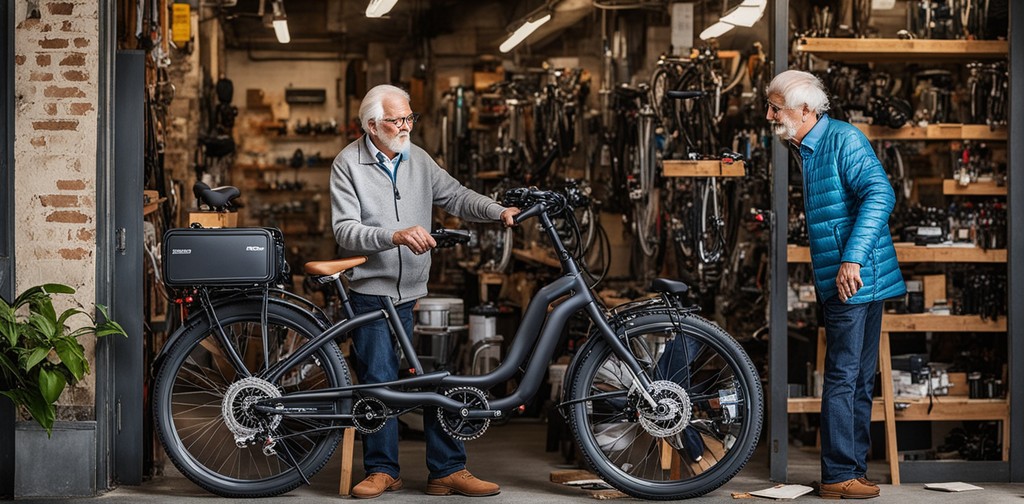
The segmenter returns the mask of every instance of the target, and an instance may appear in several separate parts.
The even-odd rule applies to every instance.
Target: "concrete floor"
[[[551,471],[574,468],[563,465],[560,454],[544,452],[547,428],[541,421],[517,419],[506,425],[491,427],[484,437],[468,443],[469,469],[477,476],[501,484],[502,492],[497,496],[474,499],[463,497],[438,498],[425,495],[424,441],[415,439],[403,441],[400,446],[400,458],[405,489],[387,493],[372,502],[379,503],[478,502],[487,504],[597,502],[584,491],[549,482]],[[225,501],[197,487],[177,472],[171,463],[167,461],[164,474],[153,478],[139,486],[124,486],[97,497],[86,499],[35,499],[31,502],[128,504],[168,502],[189,504]],[[877,503],[913,503],[926,501],[930,504],[961,503],[1024,503],[1024,485],[980,484],[985,490],[962,493],[944,493],[926,490],[919,484],[906,484],[896,487],[881,484],[881,497],[870,502]],[[696,503],[714,503],[737,502],[730,496],[734,492],[747,492],[769,487],[766,449],[760,447],[753,458],[739,475],[714,492],[690,501]],[[337,452],[327,466],[311,479],[313,485],[297,489],[285,495],[259,501],[304,504],[346,498],[338,495],[340,458]],[[790,448],[789,483],[808,484],[819,477],[817,453]],[[363,476],[360,442],[356,441],[354,478],[356,483]],[[885,463],[871,463],[868,476],[880,478],[886,471]],[[798,500],[820,500],[809,493]]]

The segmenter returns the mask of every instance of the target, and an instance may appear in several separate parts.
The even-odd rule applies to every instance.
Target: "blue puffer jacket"
[[[860,275],[864,285],[848,302],[855,304],[887,299],[906,294],[905,285],[899,267],[887,220],[895,204],[894,192],[869,141],[858,129],[847,123],[830,119],[824,114],[804,139],[800,147],[803,169],[804,199],[814,278],[819,299],[826,300],[839,293],[834,282],[841,262],[853,262],[861,265]]]

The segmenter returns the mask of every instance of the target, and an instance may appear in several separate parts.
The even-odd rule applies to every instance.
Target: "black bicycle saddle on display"
[[[210,188],[207,184],[197,181],[193,187],[193,192],[197,200],[197,207],[201,210],[204,204],[211,210],[224,212],[236,209],[239,205],[234,200],[240,196],[240,190],[233,186],[225,186],[214,188]]]

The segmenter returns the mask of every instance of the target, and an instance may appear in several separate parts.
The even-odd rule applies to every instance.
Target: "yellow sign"
[[[180,45],[184,44],[190,41],[191,37],[191,24],[190,5],[186,3],[173,3],[172,30],[172,40],[175,44]]]

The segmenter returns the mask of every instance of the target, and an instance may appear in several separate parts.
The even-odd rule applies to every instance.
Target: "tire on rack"
[[[628,342],[628,347],[652,379],[676,382],[687,392],[692,411],[684,430],[663,438],[652,436],[640,423],[628,395],[632,382],[631,375],[599,335],[593,334],[570,366],[570,390],[566,400],[577,401],[571,405],[570,424],[577,442],[589,466],[604,480],[620,491],[638,498],[661,500],[692,498],[705,494],[721,486],[738,473],[753,454],[761,431],[763,410],[761,385],[753,364],[737,342],[720,328],[700,316],[646,312],[629,319],[628,331],[620,331],[620,337]],[[663,466],[663,451],[672,455],[673,462],[670,467]],[[680,329],[673,339],[673,317],[677,319]],[[585,400],[592,395],[608,394],[596,400]]]
[[[338,425],[337,421],[302,419],[256,415],[240,415],[241,423],[255,426],[270,423],[276,436],[275,455],[264,455],[261,435],[257,435],[253,443],[243,448],[236,447],[235,437],[222,415],[224,398],[234,383],[237,401],[244,402],[246,395],[274,393],[273,388],[282,393],[351,385],[349,373],[337,344],[329,343],[316,350],[314,354],[283,374],[276,384],[249,384],[239,390],[239,376],[223,356],[223,349],[207,317],[200,312],[188,321],[164,357],[153,386],[153,406],[157,434],[168,456],[180,472],[202,488],[223,497],[246,498],[275,496],[293,490],[322,468],[332,455],[340,438],[341,429],[331,428],[301,435],[297,432]],[[217,307],[217,316],[241,358],[254,376],[264,367],[260,317],[262,303],[258,300],[240,300]],[[267,305],[270,365],[278,361],[324,330],[308,312],[288,304],[273,302]],[[350,401],[341,401],[327,409],[335,414],[351,408]],[[298,473],[288,459],[297,460],[302,472]]]

